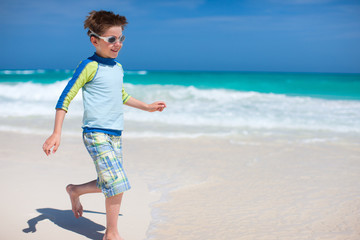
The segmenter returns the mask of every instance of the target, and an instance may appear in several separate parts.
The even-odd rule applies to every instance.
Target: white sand
[[[310,141],[293,135],[277,139],[269,137],[250,136],[234,140],[203,137],[192,139],[163,139],[157,138],[133,139],[124,137],[124,148],[125,164],[133,189],[125,194],[119,224],[124,239],[155,239],[159,240],[178,239],[186,240],[201,239],[243,239],[286,240],[291,239],[360,240],[360,141],[356,138],[337,138],[325,140],[315,137]],[[98,213],[85,212],[83,220],[76,220],[69,214],[70,202],[64,188],[69,183],[81,183],[95,178],[95,171],[91,161],[79,137],[63,136],[62,144],[56,156],[46,157],[40,149],[46,136],[34,135],[25,135],[6,132],[0,132],[1,149],[0,170],[3,193],[1,199],[2,224],[0,226],[0,239],[100,239],[105,223],[104,199],[100,193],[82,197],[84,209]],[[27,221],[39,216],[35,233],[22,232],[29,227]]]
[[[77,220],[72,216],[69,198],[65,190],[65,186],[70,183],[83,183],[96,178],[96,173],[91,160],[81,142],[81,138],[64,137],[59,152],[47,158],[41,149],[45,137],[37,135],[27,135],[0,133],[0,139],[3,144],[1,150],[1,162],[0,175],[2,179],[1,184],[3,191],[1,202],[2,224],[0,224],[0,239],[97,239],[102,239],[106,222],[105,213],[104,198],[102,194],[94,194],[83,196],[81,200],[85,210],[99,213],[84,212],[84,218]],[[123,238],[137,240],[144,239],[151,217],[149,204],[160,197],[149,193],[147,186],[135,173],[132,177],[132,190],[124,195],[119,223]],[[23,230],[29,228],[27,221],[40,216],[39,220],[32,224],[36,228],[35,232],[24,233]]]

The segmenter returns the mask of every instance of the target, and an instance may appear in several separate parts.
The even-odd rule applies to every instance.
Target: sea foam
[[[185,129],[189,128],[204,129],[211,129],[219,133],[239,131],[246,129],[267,129],[316,130],[342,132],[360,132],[360,101],[340,100],[330,100],[307,97],[297,97],[278,94],[269,94],[254,92],[246,92],[224,89],[200,89],[192,86],[166,85],[141,85],[125,84],[126,91],[135,98],[150,103],[161,99],[167,103],[167,107],[163,113],[150,113],[131,108],[125,106],[125,120],[129,122],[150,123],[156,126],[166,125],[175,128],[181,125]],[[13,84],[0,83],[0,112],[1,118],[12,117],[26,117],[30,116],[43,117],[53,116],[56,103],[68,80],[47,84],[39,84],[30,82]],[[70,105],[68,117],[80,117],[82,112],[81,90]]]

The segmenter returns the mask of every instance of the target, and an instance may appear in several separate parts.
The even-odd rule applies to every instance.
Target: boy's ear
[[[98,44],[98,40],[100,39],[95,38],[97,37],[91,36],[90,39],[91,43],[95,46],[99,45]]]

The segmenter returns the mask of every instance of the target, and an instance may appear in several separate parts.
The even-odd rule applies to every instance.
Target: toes
[[[83,213],[83,208],[81,204],[78,205],[81,205],[77,207],[72,210],[73,212],[75,217],[78,218],[82,217]]]
[[[83,213],[83,208],[81,207],[79,211],[79,216],[82,217]]]
[[[79,215],[77,210],[75,209],[73,209],[73,211],[75,218],[79,218]]]

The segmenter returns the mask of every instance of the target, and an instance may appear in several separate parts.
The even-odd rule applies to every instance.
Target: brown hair
[[[123,30],[127,23],[128,23],[125,16],[121,16],[110,11],[103,11],[105,10],[96,11],[92,10],[89,14],[84,22],[84,29],[90,28],[95,34],[101,35],[105,33],[108,29],[114,26],[121,26]],[[90,37],[90,30],[89,29],[87,33]]]

